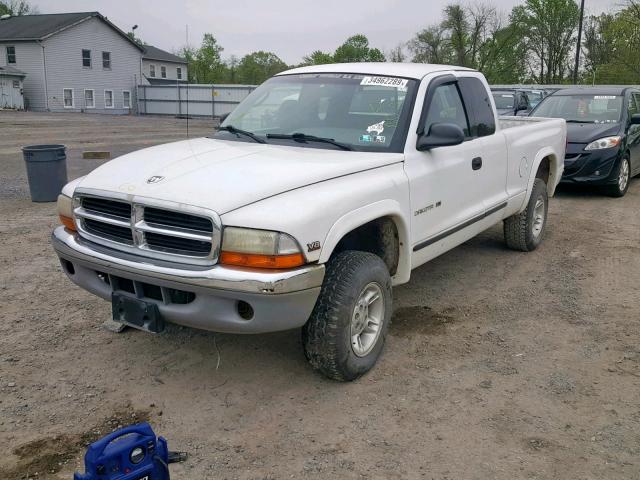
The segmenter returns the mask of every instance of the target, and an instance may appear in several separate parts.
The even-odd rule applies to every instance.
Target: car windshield
[[[622,111],[623,97],[618,95],[593,95],[582,94],[578,95],[553,95],[544,99],[533,113],[533,115],[539,117],[562,118],[569,122],[588,123],[616,123],[620,122],[622,115]]]
[[[496,105],[496,109],[513,109],[515,104],[515,97],[513,93],[503,92],[493,92],[493,97]]]
[[[336,149],[336,144],[314,141],[311,136],[334,140],[353,150],[366,151],[403,151],[417,81],[405,78],[350,74],[298,74],[277,76],[265,82],[247,97],[222,123],[221,128],[232,127],[217,133],[216,138],[241,141],[253,141],[246,135],[237,135],[232,129],[241,129],[269,143],[284,143],[317,148]],[[295,134],[294,138],[281,138]]]
[[[536,106],[540,103],[543,98],[543,92],[539,91],[528,91],[527,94],[531,107],[535,107]]]

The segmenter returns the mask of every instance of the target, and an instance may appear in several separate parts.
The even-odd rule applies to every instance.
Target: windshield
[[[514,94],[510,93],[499,92],[495,92],[492,94],[496,105],[496,109],[513,109],[515,104],[515,98]]]
[[[221,127],[232,127],[249,132],[269,143],[293,143],[297,146],[332,149],[337,147],[328,143],[309,141],[282,138],[274,139],[271,135],[283,135],[300,134],[331,139],[360,151],[403,151],[417,81],[405,78],[349,74],[300,74],[273,77],[256,89],[226,118]],[[222,138],[226,140],[251,141],[247,136],[241,136],[227,130],[216,133],[216,138]]]
[[[623,97],[614,95],[591,95],[581,94],[579,95],[553,95],[546,98],[539,105],[533,114],[534,116],[556,118],[562,118],[570,122],[591,123],[616,123],[620,122],[622,115],[622,109]]]
[[[543,96],[543,92],[539,91],[528,91],[527,94],[531,107],[534,107],[538,105],[544,97]]]

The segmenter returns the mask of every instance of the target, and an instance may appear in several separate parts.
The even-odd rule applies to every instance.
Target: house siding
[[[188,77],[187,74],[187,64],[183,64],[170,62],[165,62],[157,60],[143,59],[142,63],[143,67],[143,72],[145,76],[151,78],[162,79],[160,66],[166,66],[167,70],[167,75],[166,80],[177,80],[177,68],[182,68],[182,77],[181,81],[186,81]],[[155,65],[155,77],[151,77],[150,72],[150,66],[151,64]]]
[[[23,89],[25,102],[28,109],[41,111],[46,109],[46,103],[42,47],[36,42],[4,42],[0,44],[0,66],[7,66],[7,59],[6,46],[14,46],[16,53],[16,63],[10,65],[28,75],[24,78]]]
[[[56,34],[43,41],[45,49],[46,69],[48,88],[48,106],[51,111],[84,111],[91,113],[123,114],[136,111],[135,93],[137,84],[140,80],[140,73],[142,52],[99,19],[94,17],[64,31]],[[72,88],[74,92],[74,100],[75,108],[64,108],[63,93],[64,88]],[[94,98],[95,108],[85,109],[84,94],[85,89],[94,90]],[[91,50],[92,68],[82,67],[82,49]],[[109,51],[111,55],[111,69],[102,69],[102,51]],[[105,108],[105,90],[113,90],[114,108]],[[131,96],[131,110],[123,108],[123,91],[129,91]]]

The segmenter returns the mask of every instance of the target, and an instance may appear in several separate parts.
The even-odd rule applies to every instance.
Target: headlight
[[[621,136],[612,136],[611,137],[607,137],[596,140],[588,144],[585,148],[585,150],[597,150],[615,147],[621,144]]]
[[[233,227],[226,227],[223,232],[222,249],[219,261],[224,264],[250,267],[279,269],[296,267],[304,264],[305,260],[298,243],[289,235],[279,232]]]
[[[63,194],[59,194],[57,201],[57,211],[61,222],[67,229],[75,231],[76,229],[75,223],[73,217],[73,203],[71,198]]]

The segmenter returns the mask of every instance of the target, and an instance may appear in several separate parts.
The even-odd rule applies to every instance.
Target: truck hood
[[[82,179],[77,188],[104,191],[104,195],[114,192],[199,206],[215,210],[221,215],[246,205],[284,192],[331,179],[404,161],[402,153],[374,153],[251,143],[201,138],[197,138],[148,148],[119,157],[99,167]]]

